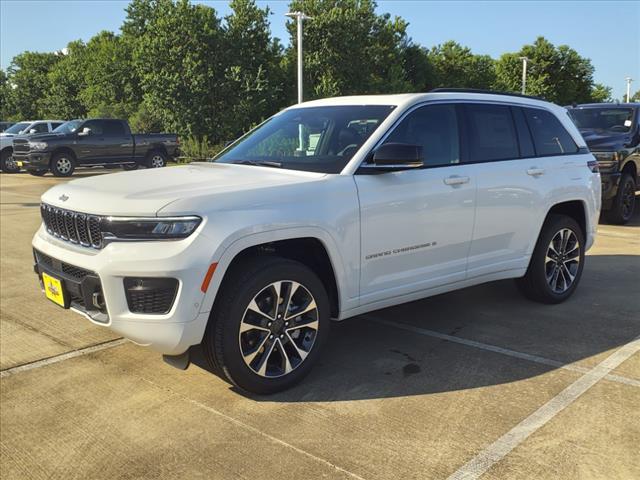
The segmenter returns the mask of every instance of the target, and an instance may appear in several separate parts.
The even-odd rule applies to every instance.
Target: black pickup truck
[[[640,183],[640,103],[601,103],[578,105],[568,108],[569,114],[582,134],[589,148],[598,161],[602,180],[602,212],[611,223],[626,224],[632,217],[636,201],[635,193]]]
[[[49,134],[33,135],[28,138],[15,137],[13,141],[13,157],[19,166],[23,166],[32,175],[40,176],[50,171],[57,177],[70,177],[77,167],[96,166],[103,166],[107,168],[122,166],[125,170],[133,170],[141,165],[151,168],[164,167],[169,158],[177,156],[179,143],[177,134],[132,134],[127,121],[112,119],[69,120]]]

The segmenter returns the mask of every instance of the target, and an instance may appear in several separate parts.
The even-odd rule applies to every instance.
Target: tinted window
[[[537,155],[554,155],[575,153],[579,150],[572,138],[559,121],[553,114],[545,110],[525,108],[525,115],[532,134]]]
[[[30,130],[24,133],[31,133],[32,129],[36,131],[33,133],[44,133],[48,132],[48,124],[46,123],[42,123],[31,126],[29,129]]]
[[[535,156],[535,152],[530,132],[522,109],[517,107],[512,107],[511,109],[513,114],[519,141],[520,151],[520,155],[522,158],[526,158]]]
[[[125,130],[122,122],[118,121],[104,121],[104,135],[109,136],[125,136]]]
[[[423,146],[424,164],[428,166],[434,166],[456,164],[460,162],[460,153],[457,116],[455,105],[432,105],[419,108],[408,114],[383,143],[403,143]]]
[[[59,126],[63,124],[59,122],[52,122],[51,125],[52,130],[54,130],[59,127]]]
[[[90,121],[86,121],[81,127],[81,130],[83,130],[88,127],[91,131],[93,135],[102,135],[103,133],[103,129],[104,121],[94,120]]]
[[[469,136],[469,154],[471,161],[486,161],[516,159],[520,156],[516,131],[510,107],[497,105],[468,104],[465,108],[468,120]]]

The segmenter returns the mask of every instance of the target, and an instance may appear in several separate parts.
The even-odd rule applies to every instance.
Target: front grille
[[[103,245],[102,235],[100,226],[102,222],[103,217],[91,215],[55,207],[43,203],[41,206],[41,215],[46,228],[49,233],[63,240],[89,247],[100,249]]]
[[[16,153],[29,153],[30,149],[28,140],[20,139],[14,139],[12,143],[13,143],[13,151]]]
[[[85,269],[63,262],[55,260],[51,257],[37,250],[34,250],[36,258],[36,262],[47,267],[52,271],[65,274],[77,280],[82,280],[89,275],[95,275],[95,273]]]

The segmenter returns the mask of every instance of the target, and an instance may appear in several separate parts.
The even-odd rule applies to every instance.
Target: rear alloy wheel
[[[529,267],[524,277],[517,280],[517,285],[524,295],[537,302],[553,304],[563,302],[573,294],[580,280],[584,264],[585,244],[584,235],[581,228],[573,218],[563,215],[550,215],[543,227],[530,261]]]
[[[620,181],[618,192],[613,201],[612,207],[606,214],[607,219],[612,223],[622,225],[628,223],[631,219],[633,215],[635,207],[635,197],[636,185],[632,176],[628,173],[624,173]]]
[[[278,257],[265,256],[246,259],[235,266],[226,276],[217,296],[203,343],[205,355],[213,369],[223,374],[230,382],[247,391],[260,394],[274,393],[288,388],[303,378],[310,370],[316,361],[329,332],[329,301],[323,284],[314,272],[301,263]]]
[[[5,173],[17,173],[20,171],[20,167],[17,164],[12,155],[12,151],[10,149],[6,149],[1,153],[0,158],[0,170]]]
[[[56,155],[55,155],[51,161],[51,170],[54,176],[59,177],[68,177],[72,175],[75,169],[75,162],[74,158],[70,155],[66,153],[61,153]]]
[[[166,166],[166,156],[161,152],[151,152],[149,155],[146,163],[148,168],[161,168]]]

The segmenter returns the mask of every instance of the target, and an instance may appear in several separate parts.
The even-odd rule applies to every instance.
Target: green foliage
[[[79,40],[69,43],[65,54],[25,52],[15,56],[6,73],[0,71],[0,117],[17,120],[42,117],[69,119],[90,116],[128,118],[135,132],[175,131],[184,139],[183,150],[198,159],[213,155],[225,141],[232,140],[296,99],[296,22],[289,21],[290,46],[286,50],[270,32],[269,9],[258,7],[255,0],[230,0],[231,13],[222,19],[211,6],[191,0],[131,0],[126,9],[127,15],[119,33],[100,32],[85,43]],[[593,82],[593,64],[568,46],[555,46],[542,37],[518,52],[506,53],[497,60],[475,53],[452,40],[428,49],[411,41],[407,34],[407,21],[378,13],[375,0],[291,0],[290,11],[300,10],[313,17],[304,24],[304,72],[305,100],[338,95],[429,91],[436,87],[459,87],[521,91],[522,55],[530,58],[527,92],[561,104],[591,101],[602,102],[611,100],[611,88]],[[636,92],[633,99],[639,101],[640,93]]]
[[[474,55],[470,49],[452,41],[448,41],[431,49],[427,54],[427,58],[433,70],[433,79],[426,84],[433,88],[438,87],[467,88],[490,89],[496,81],[495,67],[493,59],[486,55]]]
[[[612,90],[611,88],[599,83],[593,85],[591,92],[591,101],[596,103],[607,102],[612,102]]]
[[[393,19],[387,14],[381,16],[375,13],[376,2],[370,0],[293,0],[290,5],[290,11],[302,11],[314,18],[304,24],[304,73],[305,99],[339,95],[400,92],[410,90],[412,85],[407,80],[403,66],[403,53],[408,41],[406,33],[407,22],[397,17]],[[285,62],[288,78],[295,78],[296,52],[296,22],[289,22],[288,27],[291,37],[291,47],[287,52]],[[291,89],[289,98],[292,103],[296,93]]]
[[[180,151],[182,157],[186,157],[190,161],[210,159],[222,150],[223,146],[220,144],[213,144],[205,137],[189,136],[185,138],[181,138]]]
[[[640,102],[640,90],[637,90],[631,97],[630,101],[633,102]],[[626,98],[625,99],[626,101]]]
[[[549,101],[562,105],[574,103],[582,103],[591,101],[594,69],[589,59],[581,57],[576,51],[565,45],[556,47],[543,37],[538,37],[533,45],[525,45],[518,53],[509,53],[502,55],[496,64],[496,85],[500,90],[519,92],[521,88],[522,57],[526,57],[530,60],[528,64],[526,93],[542,97]]]

